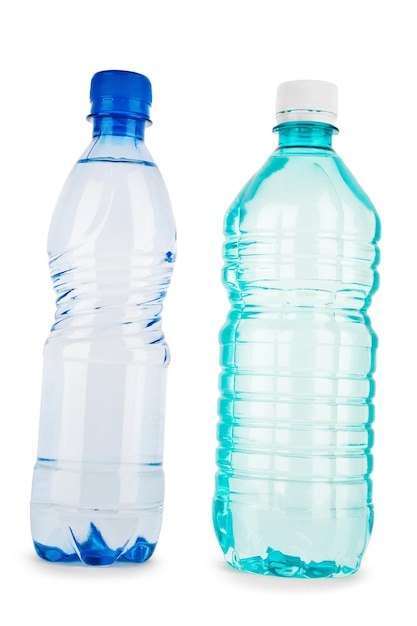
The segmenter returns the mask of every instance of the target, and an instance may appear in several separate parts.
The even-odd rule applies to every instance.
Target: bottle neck
[[[143,140],[144,136],[145,120],[132,118],[121,116],[92,116],[93,126],[93,137],[105,136],[128,137]]]
[[[277,132],[279,141],[278,148],[290,148],[294,147],[301,148],[309,148],[332,149],[332,140],[333,134],[338,134],[338,129],[332,125],[320,122],[305,122],[297,121],[295,122],[286,122],[274,128],[274,132]]]

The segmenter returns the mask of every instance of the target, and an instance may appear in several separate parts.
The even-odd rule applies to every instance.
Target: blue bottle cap
[[[92,78],[90,92],[91,114],[87,117],[113,115],[128,116],[137,119],[144,120],[150,123],[149,111],[152,103],[152,95],[151,84],[149,80],[146,76],[134,72],[117,70],[109,70],[96,73]]]

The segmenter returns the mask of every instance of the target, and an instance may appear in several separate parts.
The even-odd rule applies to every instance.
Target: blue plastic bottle
[[[44,365],[38,455],[34,471],[31,504],[32,535],[37,555],[49,561],[81,561],[88,565],[108,565],[118,560],[141,562],[152,556],[159,534],[163,509],[164,479],[162,465],[166,380],[169,352],[161,327],[161,311],[176,254],[175,224],[168,195],[160,173],[144,143],[144,129],[150,122],[151,84],[145,76],[131,72],[105,71],[94,74],[91,84],[91,120],[93,124],[93,140],[72,170],[59,198],[52,220],[48,241],[50,269],[57,300],[56,319],[44,349]]]
[[[309,578],[346,576],[358,570],[371,533],[373,518],[371,483],[374,408],[372,403],[376,340],[366,311],[377,285],[379,222],[373,205],[332,147],[337,110],[337,87],[321,81],[292,81],[279,86],[277,98],[277,119],[278,147],[246,185],[230,207],[225,219],[224,280],[232,307],[221,333],[221,365],[216,489],[213,512],[215,530],[226,559],[235,568],[268,575]]]

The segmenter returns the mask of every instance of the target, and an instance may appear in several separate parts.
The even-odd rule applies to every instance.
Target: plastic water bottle
[[[309,578],[346,576],[358,570],[371,532],[373,521],[371,482],[374,407],[372,403],[376,340],[366,311],[377,285],[379,222],[373,205],[332,147],[337,111],[337,87],[323,81],[293,81],[279,85],[277,97],[277,119],[278,147],[244,187],[231,206],[225,219],[224,280],[232,307],[221,333],[221,366],[216,490],[213,509],[215,531],[227,561],[235,568],[268,575]]]
[[[81,561],[88,565],[108,565],[118,560],[141,562],[152,556],[160,531],[164,493],[164,478],[162,466],[166,380],[169,352],[161,326],[161,312],[176,253],[175,225],[168,195],[161,175],[144,143],[144,129],[150,122],[151,84],[145,76],[131,72],[105,71],[94,74],[91,84],[91,120],[93,124],[93,139],[71,172],[59,198],[52,220],[48,241],[50,270],[57,301],[56,319],[45,345],[38,456],[34,471],[31,504],[31,528],[37,555],[49,561]]]

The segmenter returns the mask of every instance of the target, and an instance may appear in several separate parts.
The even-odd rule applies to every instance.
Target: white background
[[[1,556],[0,623],[9,625],[26,624],[197,624],[342,624],[416,624],[414,569],[416,561],[416,384],[415,263],[416,231],[416,40],[413,2],[406,1],[233,1],[133,0],[68,2],[18,1],[1,4],[1,112],[0,260],[1,282],[0,552]],[[276,146],[273,133],[275,92],[279,82],[301,78],[329,79],[339,85],[340,133],[333,144],[376,205],[383,223],[381,285],[372,305],[371,318],[380,340],[377,371],[375,468],[374,475],[375,529],[360,572],[349,579],[316,581],[274,579],[237,572],[225,565],[211,525],[211,499],[213,495],[218,363],[217,334],[229,306],[220,279],[223,214],[236,193]],[[96,569],[47,564],[36,557],[31,544],[29,521],[30,482],[36,453],[43,344],[53,319],[54,299],[47,266],[46,237],[54,203],[68,171],[90,140],[91,127],[85,120],[89,106],[89,82],[94,72],[105,69],[126,69],[148,74],[154,87],[153,126],[147,130],[146,141],[167,182],[177,219],[179,255],[164,312],[164,324],[171,351],[165,453],[167,488],[163,530],[155,555],[144,566]]]

